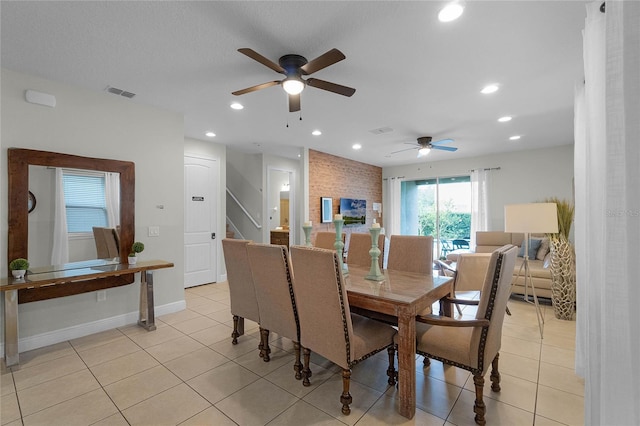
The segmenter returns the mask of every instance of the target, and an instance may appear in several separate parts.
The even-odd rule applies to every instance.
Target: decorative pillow
[[[529,260],[536,260],[537,252],[542,242],[542,239],[536,238],[530,238],[528,256]],[[524,239],[519,251],[518,257],[524,257],[525,247],[526,243]]]
[[[544,260],[545,257],[550,250],[550,240],[548,237],[544,237],[541,241],[541,244],[537,252],[536,256],[536,260]]]

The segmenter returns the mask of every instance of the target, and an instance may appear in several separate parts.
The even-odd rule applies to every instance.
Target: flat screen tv
[[[347,198],[341,198],[340,203],[340,214],[342,214],[343,220],[345,225],[364,225],[366,222],[366,200],[355,199]]]

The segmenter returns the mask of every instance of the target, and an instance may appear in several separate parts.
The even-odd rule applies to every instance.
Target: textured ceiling
[[[184,114],[186,137],[208,140],[203,134],[210,129],[218,135],[212,140],[236,149],[295,157],[303,146],[380,166],[443,160],[573,143],[573,92],[575,83],[582,80],[582,33],[585,15],[585,1],[468,1],[463,17],[445,25],[436,19],[443,2],[363,1],[238,2],[154,2],[113,1],[107,2],[1,1],[1,67],[99,91],[111,86],[137,93],[132,102],[157,106]],[[247,46],[276,62],[281,55],[295,53],[312,59],[335,47],[348,58],[312,76],[358,89],[351,99],[307,86],[301,97],[302,113],[288,113],[286,94],[277,86],[235,98],[232,91],[283,77],[236,51]],[[414,149],[390,156],[391,152],[411,147],[404,144],[426,135],[454,139],[458,152],[433,151],[426,159],[417,160]],[[478,90],[490,82],[499,82],[502,89],[493,95],[481,95]],[[229,108],[231,101],[240,101],[246,108],[240,112]],[[498,116],[513,115],[510,123],[497,123]],[[391,132],[376,135],[370,130],[391,127]],[[508,141],[509,135],[523,135],[519,141]],[[310,133],[317,128],[324,133],[317,138]],[[356,152],[350,147],[357,142],[364,147]]]

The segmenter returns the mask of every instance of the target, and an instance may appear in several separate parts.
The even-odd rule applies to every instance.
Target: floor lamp
[[[555,203],[530,203],[528,204],[521,204],[505,205],[505,232],[515,232],[524,233],[525,237],[523,244],[525,244],[524,257],[522,264],[515,280],[512,285],[517,281],[521,274],[524,267],[525,299],[528,302],[528,288],[530,287],[533,296],[541,337],[543,337],[543,325],[544,321],[535,291],[535,289],[531,275],[529,263],[530,233],[558,233],[557,207]]]

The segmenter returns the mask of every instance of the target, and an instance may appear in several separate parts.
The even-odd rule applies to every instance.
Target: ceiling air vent
[[[130,92],[120,89],[114,87],[108,86],[106,90],[110,93],[128,98],[133,98],[137,94]]]
[[[370,130],[369,131],[369,132],[377,135],[387,133],[393,132],[393,128],[389,127],[381,127],[381,128]]]

